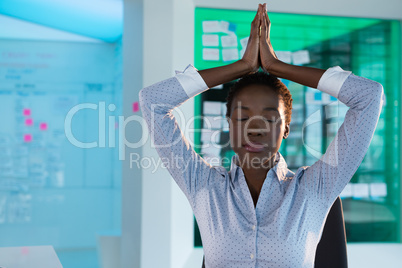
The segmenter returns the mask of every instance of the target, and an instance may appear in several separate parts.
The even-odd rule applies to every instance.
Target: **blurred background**
[[[157,165],[158,155],[151,145],[138,103],[138,92],[144,87],[174,75],[176,70],[182,71],[190,62],[199,70],[224,65],[242,58],[258,1],[222,0],[86,0],[1,0],[0,8],[0,266],[10,263],[1,251],[12,247],[22,259],[34,254],[49,254],[65,268],[128,267],[201,267],[203,251],[198,227],[188,201],[165,169]],[[401,164],[401,38],[402,2],[398,0],[357,0],[332,2],[275,0],[267,3],[271,25],[271,41],[278,57],[287,63],[325,69],[336,66],[381,83],[384,88],[386,99],[371,145],[361,165],[341,195],[348,243],[349,267],[402,267]],[[331,96],[314,89],[281,78],[294,98],[290,136],[282,144],[280,151],[292,172],[301,166],[311,165],[320,158],[340,127],[348,108]],[[232,83],[226,83],[199,95],[184,104],[178,117],[185,135],[204,158],[229,168],[228,163],[222,160],[232,157],[233,152],[228,145],[228,127],[224,120],[226,95]],[[211,136],[218,145],[211,150],[202,146],[211,143]],[[213,124],[206,127],[205,119]]]

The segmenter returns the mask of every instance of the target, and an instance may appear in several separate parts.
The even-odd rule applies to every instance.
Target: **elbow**
[[[141,107],[142,111],[145,104],[146,106],[147,100],[147,88],[142,88],[139,93],[139,103]]]
[[[146,115],[150,109],[151,104],[151,100],[149,94],[149,92],[147,88],[142,88],[139,93],[139,102],[140,108],[142,112],[142,114],[146,119]]]
[[[383,85],[381,83],[375,82],[375,86],[373,90],[374,90],[373,96],[375,100],[377,100],[380,106],[380,108],[382,108],[384,104],[385,100],[385,95]]]

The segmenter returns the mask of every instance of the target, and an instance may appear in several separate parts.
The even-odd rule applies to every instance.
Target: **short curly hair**
[[[245,87],[251,85],[265,85],[271,88],[280,96],[284,103],[285,109],[285,123],[288,124],[291,122],[292,108],[292,104],[293,100],[290,92],[286,86],[276,76],[262,71],[259,71],[252,74],[245,75],[232,85],[228,93],[226,106],[227,108],[226,117],[230,119],[231,113],[231,109],[233,100],[238,92]]]

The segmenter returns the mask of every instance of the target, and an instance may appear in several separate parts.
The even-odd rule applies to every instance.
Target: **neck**
[[[251,159],[251,163],[242,163],[241,167],[246,178],[246,179],[251,180],[265,180],[266,177],[268,172],[271,168],[275,166],[276,157],[275,153],[269,160],[265,162],[261,165],[256,167],[252,165],[252,161]]]

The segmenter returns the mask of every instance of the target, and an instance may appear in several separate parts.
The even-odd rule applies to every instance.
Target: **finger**
[[[263,7],[264,11],[264,15],[266,16],[266,20],[267,20],[269,24],[270,22],[269,15],[268,14],[266,4],[265,5],[264,9]]]
[[[266,23],[266,36],[269,40],[270,36],[270,20],[269,20],[267,12],[264,12],[265,20],[264,20]]]
[[[268,28],[266,17],[265,19],[265,15],[264,13],[266,12],[263,12],[263,13],[261,17],[261,39],[265,40],[267,36],[267,26]]]
[[[251,24],[251,30],[250,35],[255,36],[259,36],[259,29],[262,13],[261,15],[262,6],[259,6],[258,10],[254,19],[252,23]]]
[[[257,21],[259,18],[260,11],[261,9],[261,5],[259,4],[256,14],[253,20],[253,22]]]

